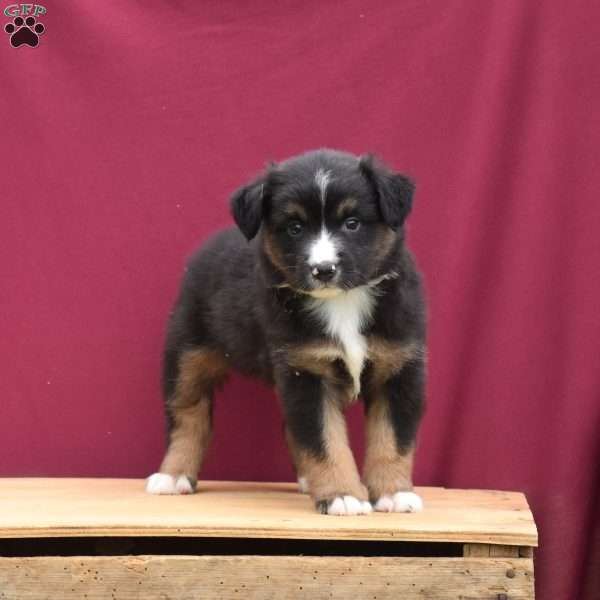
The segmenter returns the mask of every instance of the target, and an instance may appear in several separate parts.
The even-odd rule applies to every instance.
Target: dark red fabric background
[[[12,48],[0,30],[0,91],[2,188],[0,222],[0,403],[0,475],[143,477],[155,470],[164,448],[159,378],[164,322],[176,292],[186,256],[214,230],[229,223],[227,196],[271,159],[280,159],[307,149],[328,146],[358,152],[373,151],[417,180],[418,190],[408,236],[426,278],[430,310],[429,408],[422,431],[415,476],[418,484],[524,490],[539,523],[541,548],[536,562],[539,599],[600,598],[600,400],[599,83],[598,72],[600,7],[594,2],[456,1],[157,2],[46,2],[45,32],[38,48]],[[266,480],[292,478],[274,394],[255,383],[234,378],[216,402],[217,434],[203,475],[208,478]],[[352,411],[353,434],[360,452],[360,410]]]

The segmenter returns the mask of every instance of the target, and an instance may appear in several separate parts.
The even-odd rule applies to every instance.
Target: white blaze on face
[[[322,204],[324,206],[326,198],[327,187],[330,181],[331,177],[330,171],[325,171],[322,169],[318,169],[315,174],[315,182],[320,191],[320,195]]]
[[[345,292],[339,288],[320,288],[308,292],[312,297],[309,305],[311,310],[319,319],[324,327],[326,333],[340,344],[348,370],[353,381],[354,395],[358,395],[360,391],[360,378],[367,354],[367,340],[361,332],[371,320],[375,302],[374,291],[367,286],[360,286]],[[324,217],[327,187],[331,179],[331,172],[318,169],[315,175],[315,182],[319,190],[322,207],[322,225],[321,232],[310,248],[308,261],[311,266],[326,262],[337,264],[339,260],[335,241],[325,227]]]
[[[312,266],[322,263],[329,262],[334,264],[338,262],[337,251],[335,244],[324,224],[324,209],[327,192],[327,187],[331,179],[331,173],[322,169],[318,169],[315,174],[315,182],[320,192],[320,197],[322,205],[322,228],[319,236],[310,248],[308,264]]]
[[[314,243],[310,246],[308,264],[312,266],[327,262],[336,263],[338,262],[337,251],[336,246],[329,233],[323,226],[319,236]]]

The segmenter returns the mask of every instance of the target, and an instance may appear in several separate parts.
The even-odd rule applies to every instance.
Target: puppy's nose
[[[323,282],[330,281],[334,276],[336,272],[336,265],[332,262],[322,262],[315,265],[311,268],[311,272],[314,278],[318,280]]]

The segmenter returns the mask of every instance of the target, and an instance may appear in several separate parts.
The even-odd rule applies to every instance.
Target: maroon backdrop
[[[271,160],[323,145],[359,152],[372,150],[417,180],[418,191],[408,235],[426,278],[430,309],[429,408],[420,439],[415,481],[420,484],[524,490],[531,503],[541,531],[536,573],[540,599],[599,598],[600,323],[599,84],[598,72],[600,7],[594,2],[450,1],[157,2],[46,2],[47,13],[37,18],[47,27],[37,48],[9,46],[9,36],[0,30],[0,92],[2,183],[0,229],[0,379],[1,383],[0,475],[110,476],[143,477],[155,469],[163,451],[163,425],[159,387],[159,368],[165,318],[174,299],[186,255],[213,231],[228,224],[227,195]],[[292,474],[282,440],[279,411],[273,394],[256,383],[234,378],[217,401],[217,435],[203,476],[228,479],[290,479]],[[360,451],[360,410],[352,411],[353,436]]]

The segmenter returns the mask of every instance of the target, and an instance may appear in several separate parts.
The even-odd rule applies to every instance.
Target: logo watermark
[[[6,17],[13,17],[12,22],[6,23],[3,30],[10,35],[10,44],[15,48],[25,45],[33,48],[38,46],[39,42],[39,36],[45,32],[45,27],[43,23],[39,22],[37,17],[44,15],[48,12],[44,6],[36,4],[13,4],[6,7],[3,12]]]

